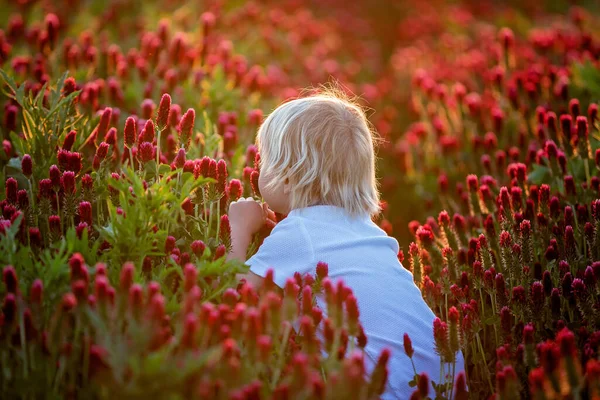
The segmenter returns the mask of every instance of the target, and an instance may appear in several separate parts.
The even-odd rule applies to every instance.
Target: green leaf
[[[500,317],[497,315],[493,315],[487,318],[482,321],[484,325],[488,326],[490,325],[494,325],[500,322]]]
[[[159,167],[158,171],[160,175],[162,175],[167,174],[171,172],[171,169],[169,165],[165,164],[160,164]]]
[[[534,164],[533,171],[529,174],[528,178],[531,183],[537,185],[547,182],[550,176],[550,171],[548,167],[542,166],[538,164]]]

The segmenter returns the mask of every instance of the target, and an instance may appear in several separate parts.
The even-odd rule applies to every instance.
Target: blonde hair
[[[277,107],[264,121],[258,131],[256,142],[260,155],[260,173],[265,176],[267,188],[274,188],[289,178],[290,190],[290,209],[302,208],[319,204],[333,205],[341,207],[354,216],[364,213],[374,216],[380,212],[378,184],[376,177],[376,164],[375,147],[379,139],[375,130],[371,128],[365,112],[357,102],[349,98],[340,88],[324,88],[315,90],[310,88],[313,94],[307,97],[293,99]]]

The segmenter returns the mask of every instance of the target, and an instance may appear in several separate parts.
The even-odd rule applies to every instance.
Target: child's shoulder
[[[304,222],[301,217],[296,216],[292,215],[288,215],[277,223],[271,232],[270,237],[276,237],[280,239],[284,239],[288,241],[292,241],[305,240],[309,239],[307,228]]]

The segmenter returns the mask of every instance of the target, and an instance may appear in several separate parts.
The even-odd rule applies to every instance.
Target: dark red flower
[[[18,184],[17,180],[12,177],[10,177],[6,180],[5,184],[5,188],[6,198],[9,202],[13,204],[17,204],[17,200]]]
[[[7,292],[10,293],[18,294],[18,280],[16,272],[13,266],[9,265],[3,268],[3,279]]]
[[[27,177],[29,178],[32,174],[33,170],[32,172],[33,166],[31,157],[29,154],[25,154],[22,158],[21,162],[21,166],[23,174]]]
[[[206,245],[200,240],[196,240],[192,242],[191,247],[191,248],[194,253],[198,258],[202,257],[203,254],[206,247]]]
[[[61,186],[65,193],[70,194],[76,193],[75,192],[76,188],[75,183],[75,176],[74,172],[70,171],[65,171],[62,176],[61,179]]]
[[[140,144],[139,152],[140,158],[143,163],[146,163],[153,160],[155,157],[155,153],[156,149],[154,145],[151,144],[153,143],[148,142],[144,142]]]

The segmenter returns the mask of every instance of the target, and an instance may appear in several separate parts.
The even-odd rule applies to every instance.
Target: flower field
[[[349,287],[329,279],[327,263],[316,264],[314,274],[290,278],[282,291],[269,274],[260,288],[239,282],[236,276],[249,268],[225,257],[231,246],[227,205],[241,197],[259,198],[259,157],[253,138],[264,117],[283,101],[313,92],[333,81],[360,99],[381,139],[378,166],[383,211],[375,222],[402,245],[398,256],[438,318],[431,327],[440,361],[450,371],[458,350],[464,354],[466,371],[450,377],[433,377],[415,370],[413,399],[517,399],[600,399],[600,21],[600,7],[592,1],[573,8],[559,2],[432,1],[420,2],[266,1],[31,1],[23,0],[0,6],[0,267],[4,278],[0,288],[0,398],[375,399],[385,390],[389,352],[383,351],[372,374],[366,376],[363,349],[368,341],[361,325],[357,301]],[[254,237],[248,256],[252,256],[283,215],[275,214]],[[315,295],[326,298],[327,314],[315,306]],[[412,363],[411,339],[405,336],[406,363]]]

